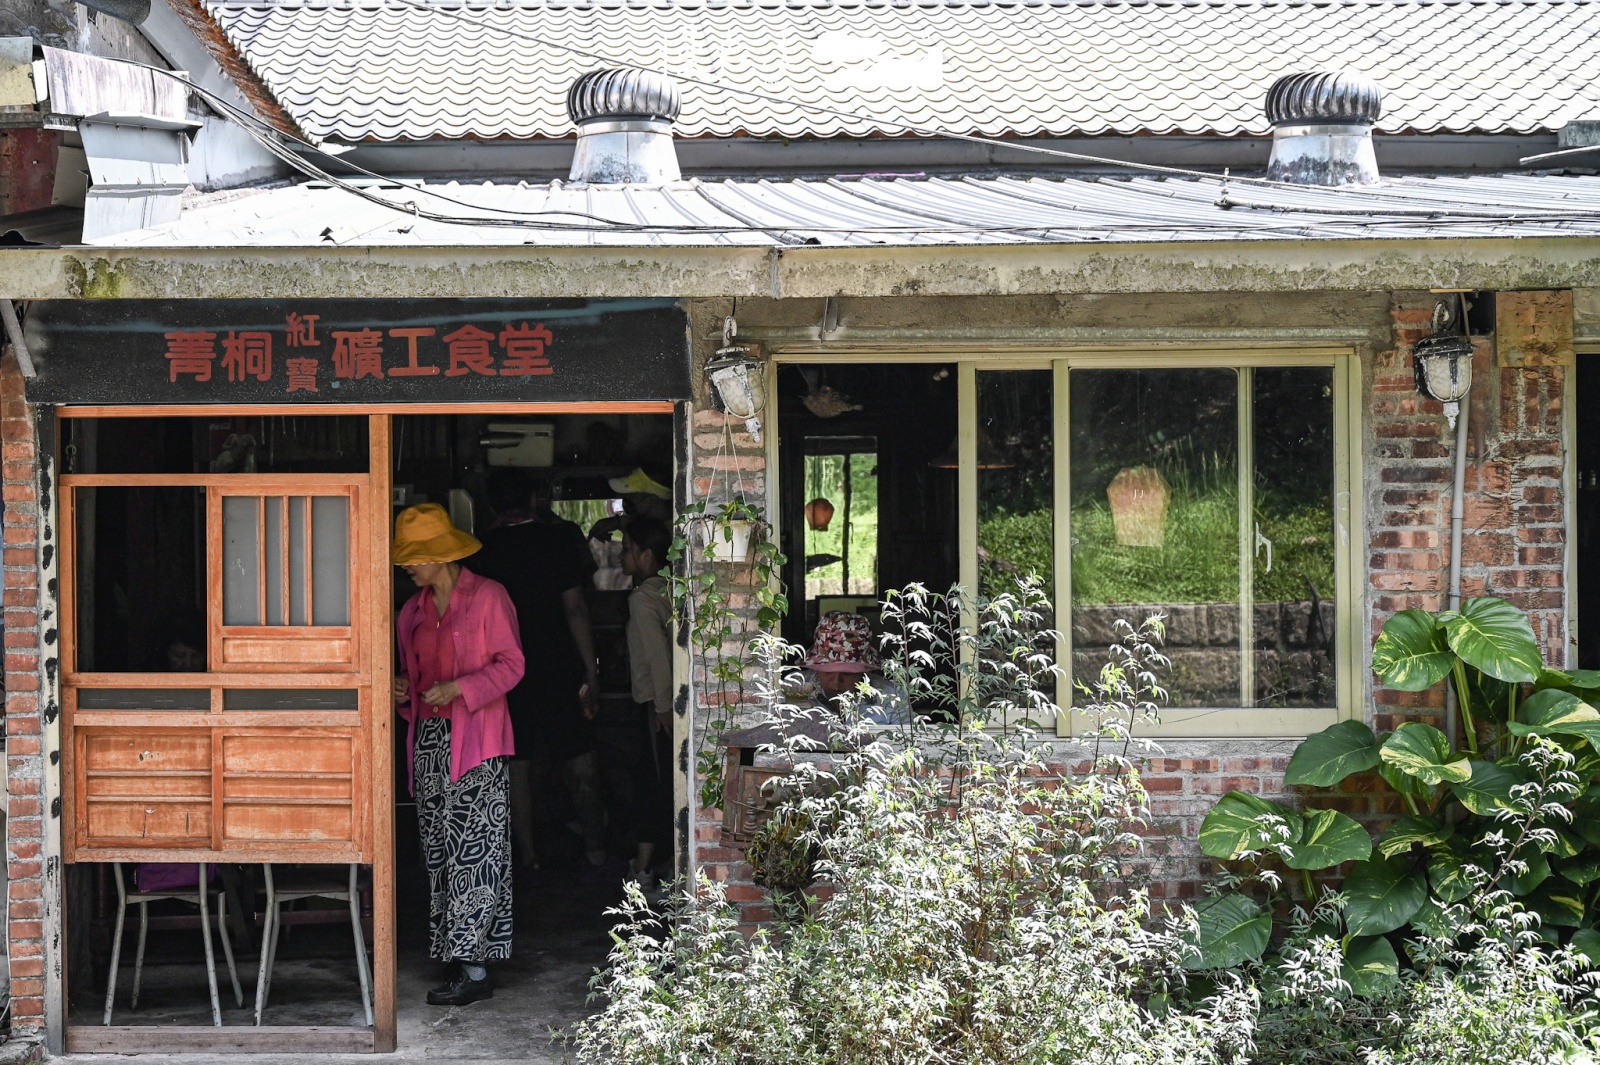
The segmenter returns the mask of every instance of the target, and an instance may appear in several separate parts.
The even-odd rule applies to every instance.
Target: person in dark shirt
[[[513,833],[523,867],[535,866],[533,781],[537,765],[555,768],[570,794],[589,864],[598,867],[605,862],[605,805],[601,789],[593,719],[598,706],[597,662],[585,590],[588,575],[582,570],[568,529],[529,518],[491,529],[483,538],[484,548],[472,562],[472,569],[505,585],[517,612],[519,629],[528,664],[524,679],[508,694],[516,753],[511,766],[511,810]]]

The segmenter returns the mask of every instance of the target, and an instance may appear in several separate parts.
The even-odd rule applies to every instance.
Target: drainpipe
[[[1463,404],[1456,426],[1454,473],[1451,513],[1451,530],[1449,572],[1449,591],[1447,604],[1450,609],[1459,609],[1460,605],[1462,530],[1464,515],[1464,485],[1468,438],[1469,404]]]
[[[1466,465],[1470,403],[1462,403],[1456,427],[1450,537],[1448,608],[1454,610],[1460,608],[1462,531],[1464,520],[1464,486]],[[1445,731],[1452,745],[1456,741],[1458,712],[1453,687],[1447,686],[1445,713]]]
[[[1432,317],[1432,333],[1416,342],[1412,354],[1418,392],[1442,402],[1444,412],[1456,436],[1454,458],[1447,609],[1458,609],[1461,602],[1461,555],[1464,518],[1465,475],[1469,429],[1470,404],[1466,403],[1472,383],[1473,345],[1467,333],[1467,301],[1464,293],[1455,293],[1454,308],[1445,300],[1436,304]],[[1455,743],[1458,710],[1453,689],[1447,686],[1444,720],[1447,736]]]
[[[35,368],[23,335],[20,323],[12,299],[0,299],[0,321],[3,325],[6,336],[14,352],[22,378],[32,380],[36,375]]]

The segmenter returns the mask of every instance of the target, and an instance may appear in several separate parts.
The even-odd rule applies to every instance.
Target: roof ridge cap
[[[417,10],[429,8],[486,10],[557,8],[797,8],[858,8],[973,7],[996,8],[1058,7],[1402,7],[1459,6],[1488,7],[1523,6],[1600,6],[1600,0],[496,0],[490,5],[481,0],[173,0],[180,4],[212,10],[291,8],[334,9]]]

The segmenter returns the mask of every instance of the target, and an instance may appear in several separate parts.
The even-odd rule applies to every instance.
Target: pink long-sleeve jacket
[[[453,783],[488,758],[514,754],[513,733],[505,694],[521,680],[526,666],[512,600],[502,585],[463,568],[451,595],[449,617],[461,697],[447,706],[444,713],[451,723],[451,779]],[[425,618],[424,597],[433,593],[424,587],[400,611],[397,627],[401,669],[410,683],[410,701],[399,706],[399,713],[408,722],[407,745],[408,780],[414,793],[414,754],[417,722],[429,712],[419,689],[420,665],[416,655],[415,631]]]

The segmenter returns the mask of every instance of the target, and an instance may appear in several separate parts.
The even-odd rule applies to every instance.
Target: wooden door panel
[[[141,844],[157,847],[209,847],[212,842],[212,804],[209,797],[200,802],[145,801],[110,798],[90,798],[86,800],[85,841],[88,846],[121,846]]]
[[[246,727],[213,726],[179,730],[131,727],[82,727],[77,729],[76,858],[92,860],[98,847],[124,852],[130,847],[207,849],[237,860],[269,860],[278,849],[292,845],[299,860],[307,860],[307,848],[329,845],[342,856],[364,844],[365,790],[371,784],[365,771],[365,732],[360,728]]]
[[[354,667],[354,642],[350,637],[302,636],[290,634],[267,636],[241,636],[224,629],[221,640],[222,657],[219,670],[233,670],[331,672],[348,672]]]
[[[333,773],[351,774],[355,771],[356,750],[355,737],[347,730],[329,734],[300,734],[274,733],[268,730],[255,730],[247,734],[225,735],[223,742],[225,771],[230,774],[246,772],[308,774]]]
[[[209,846],[212,840],[213,780],[210,737],[203,734],[145,729],[79,729],[79,772],[78,837],[85,846],[143,843],[152,846]]]
[[[356,832],[357,782],[360,777],[360,745],[354,732],[283,735],[264,731],[222,736],[223,844],[246,841],[354,841]]]
[[[301,844],[309,842],[352,842],[355,838],[354,808],[349,802],[338,805],[288,804],[281,800],[224,801],[223,844],[290,842]]]
[[[210,736],[204,733],[179,732],[134,728],[84,730],[84,769],[91,775],[110,770],[130,770],[146,773],[177,770],[209,770],[212,758]]]
[[[223,785],[223,802],[231,800],[329,800],[347,803],[352,800],[353,780],[350,774],[329,774],[321,778],[305,774],[282,775],[272,774],[249,775],[230,773],[225,775]]]
[[[140,800],[157,799],[209,799],[212,793],[212,773],[207,769],[182,774],[152,773],[144,774],[103,772],[91,772],[86,775],[84,794],[90,799],[104,799],[123,798]]]

